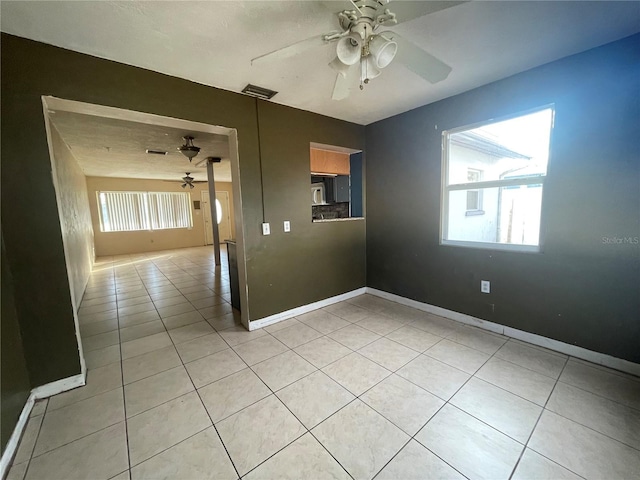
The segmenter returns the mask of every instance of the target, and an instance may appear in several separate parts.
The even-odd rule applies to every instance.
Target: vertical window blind
[[[170,192],[112,192],[98,192],[98,200],[101,231],[110,232],[171,229],[176,228],[192,228],[192,218],[190,204],[190,194],[181,192],[176,193]]]
[[[191,220],[190,199],[188,193],[179,193],[149,192],[148,195],[150,203],[151,219],[151,226],[153,230],[161,229],[182,228],[192,228]]]

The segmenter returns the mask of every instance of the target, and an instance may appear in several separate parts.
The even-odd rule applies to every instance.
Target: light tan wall
[[[198,210],[193,210],[193,200],[201,201],[201,192],[208,189],[207,183],[195,183],[195,188],[190,190],[193,225],[193,229],[174,229],[151,231],[117,232],[101,232],[98,212],[96,191],[141,191],[164,192],[183,192],[180,182],[170,182],[166,181],[101,177],[87,177],[87,186],[95,239],[95,248],[96,256],[106,256],[200,246],[205,245],[204,220],[204,213],[202,209]],[[231,183],[216,182],[216,192],[226,191],[229,195],[232,234],[235,238],[234,208],[233,204]]]
[[[94,259],[94,253],[93,246],[94,242],[91,216],[88,200],[86,179],[78,163],[53,125],[51,131],[51,137],[55,168],[60,215],[61,230],[66,251],[72,293],[76,301],[76,307],[80,303],[91,271]]]

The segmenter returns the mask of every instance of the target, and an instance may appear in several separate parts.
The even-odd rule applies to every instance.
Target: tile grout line
[[[47,412],[48,406],[48,398],[47,400],[47,406],[45,407],[45,411],[42,416],[42,420],[39,425],[35,440],[28,459],[26,461],[27,465],[22,479],[25,479],[27,476],[30,465],[31,467],[31,462],[34,458],[38,458],[33,456],[37,442],[40,437],[40,434],[42,430],[42,425],[44,422],[45,416]],[[10,467],[7,471],[7,476],[13,466],[13,460]],[[19,443],[16,449],[16,455],[20,445]],[[23,436],[20,440],[20,444],[24,437],[24,432]],[[30,420],[35,417],[30,417],[29,422]],[[28,421],[27,424],[28,427]]]
[[[512,438],[497,429],[467,412],[457,407],[450,402],[464,387],[472,378],[476,378],[475,373],[471,375],[467,374],[469,377],[447,400],[441,399],[445,402],[411,438],[438,458],[448,465],[457,472],[466,477],[466,476],[454,466],[448,462],[443,458],[423,444],[416,438],[446,405],[453,407],[470,416],[483,424],[488,426],[493,430],[511,439]],[[476,373],[493,358],[499,349],[498,348],[476,371]],[[523,450],[525,447],[523,444]]]
[[[177,350],[176,344],[173,338],[168,332],[169,332],[161,316],[160,318],[162,323],[174,349],[182,365],[182,367],[194,389],[193,392],[195,392],[198,397],[200,404],[204,410],[211,423],[211,425],[196,433],[184,439],[177,443],[166,448],[149,458],[144,460],[138,464],[136,466],[141,464],[158,455],[170,449],[192,437],[213,426],[213,428],[217,435],[237,475],[239,479],[240,477],[239,473],[228,451],[226,446],[223,441],[218,430],[215,425],[203,401],[199,391],[192,379],[191,376],[186,368],[186,365],[179,354]],[[173,398],[159,405],[157,405],[146,410],[144,412],[140,412],[138,415],[148,411],[159,406],[167,403],[181,397]],[[173,282],[169,280],[174,287],[177,288]],[[187,395],[192,392],[185,393],[183,396]],[[156,309],[159,316],[160,316],[160,312]],[[223,341],[225,339],[221,337]],[[203,316],[203,320],[206,321],[204,318]],[[214,332],[216,331],[214,327]],[[216,293],[212,291],[212,293]],[[155,308],[155,302],[154,305]],[[151,378],[150,377],[145,378]]]
[[[129,448],[128,429],[128,425],[126,411],[126,400],[124,388],[125,386],[124,379],[124,375],[122,363],[122,345],[120,333],[120,316],[118,310],[117,279],[115,281],[115,271],[112,264],[111,270],[114,277],[114,291],[116,306],[116,313],[118,337],[118,341],[121,382],[123,409],[123,414],[124,418],[123,421],[125,429],[125,444],[127,460],[127,467],[126,472],[130,472],[131,465]],[[121,472],[115,475],[119,475],[125,472]]]
[[[410,363],[414,360],[420,355],[425,355],[426,350],[427,351],[434,346],[441,342],[441,341],[447,339],[443,337],[440,337],[440,340],[430,347],[423,352],[421,354],[419,351],[417,356],[407,362],[402,366],[394,371],[389,370],[385,367],[374,360],[364,356],[358,351],[360,350],[383,338],[393,341],[393,340],[387,338],[387,336],[382,336],[378,339],[374,340],[371,342],[361,347],[357,350],[353,350],[349,347],[347,347],[351,352],[352,353],[357,353],[367,359],[373,362],[377,365],[385,369],[390,372],[390,375],[388,375],[383,379],[379,382],[372,386],[360,395],[355,397],[360,400],[379,414],[384,418],[402,431],[405,432],[401,428],[392,421],[379,412],[374,408],[370,406],[360,398],[363,395],[370,390],[374,388],[380,383],[387,379],[392,375],[395,374],[412,384],[421,389],[432,395],[434,395],[432,393],[420,386],[410,381],[411,380],[404,379],[404,377],[398,375],[397,372],[398,371],[409,363]],[[521,442],[508,435],[482,420],[452,404],[451,404],[453,407],[469,415],[490,428],[520,444],[524,447],[525,445]],[[482,364],[477,370],[476,368],[476,372],[471,374],[468,372],[461,370],[460,371],[465,374],[470,376],[468,380],[451,396],[449,400],[439,399],[445,402],[442,406],[438,411],[448,403],[450,399],[454,397],[457,392],[464,387],[464,386],[470,379],[474,377],[477,378],[482,381],[486,381],[487,380],[482,380],[477,377],[475,377],[475,373],[477,373],[482,367]],[[509,394],[516,396],[524,400],[537,406],[537,407],[541,407],[542,406],[536,404],[530,400],[508,391],[496,385],[494,385],[490,382],[486,382],[499,389],[504,391]],[[494,357],[498,351],[502,348],[502,345],[506,344],[508,340],[507,340],[492,354],[491,354],[483,364],[483,365],[487,363],[490,359]],[[486,352],[469,347],[465,345],[461,344],[462,345],[466,347],[484,354],[488,354]],[[318,337],[318,338],[297,346],[294,348],[298,348],[298,347],[306,344],[323,337]],[[324,368],[340,360],[345,357],[341,357],[341,359],[336,360],[322,368]],[[450,365],[445,362],[442,362],[444,364],[456,369],[459,370],[457,367],[454,367]],[[322,423],[329,418],[334,415],[337,411],[336,412],[325,419],[321,422],[319,423]],[[431,358],[437,361],[441,362],[440,360],[434,358],[427,355],[426,356],[429,358]],[[296,382],[292,382],[291,384],[285,386],[278,390],[279,391]],[[327,337],[333,340],[331,337],[328,337],[329,333],[334,333],[330,332],[322,336]],[[309,327],[313,329],[312,325],[308,325],[303,322],[300,323],[302,323]],[[402,346],[406,348],[411,348],[398,343],[394,341],[394,343],[397,343]],[[304,378],[316,372],[312,372],[304,377],[301,378]],[[392,333],[398,329],[394,330],[393,330],[386,335],[388,335]],[[275,356],[268,359],[263,360],[263,362],[268,360],[272,358],[275,358]],[[296,326],[297,325],[293,325],[293,326],[284,328],[292,328]],[[346,388],[340,384],[340,383],[336,383],[339,385],[343,388]],[[296,354],[295,350],[288,347],[290,350],[295,352]],[[437,413],[436,411],[436,413],[430,417],[433,418]],[[418,351],[411,349],[414,353]],[[331,378],[335,383],[335,380],[329,376],[329,378]],[[407,326],[411,324],[407,324],[403,326]],[[337,331],[341,329],[338,329],[334,331],[334,332]],[[322,369],[318,369],[315,371],[319,370],[322,371]],[[324,372],[321,372],[326,375],[328,375]],[[436,398],[440,398],[436,395],[435,396]],[[378,333],[376,332],[372,332],[376,334]],[[567,359],[565,357],[565,363]],[[525,369],[527,368],[525,367],[521,367]],[[299,379],[295,381],[298,381],[302,379]],[[397,329],[402,328],[401,326]],[[338,411],[342,409],[343,407],[342,408],[338,410]],[[347,327],[343,327],[341,328],[345,328]],[[363,327],[361,328],[365,328],[367,327]],[[302,357],[305,361],[304,357]],[[497,357],[495,358],[499,358],[501,357]],[[424,428],[424,426],[420,428]],[[516,365],[519,366],[520,368],[520,365]],[[323,332],[318,332],[321,333]],[[508,362],[511,363],[513,362]]]
[[[271,455],[247,472],[246,475],[268,461],[272,457],[289,446],[307,433],[311,433],[309,429],[304,424],[288,407],[278,396],[276,392],[281,390],[306,377],[320,370],[316,366],[311,364],[316,370],[287,385],[276,391],[273,390],[260,376],[253,368],[254,366],[288,352],[285,351],[251,365],[250,365],[243,360],[249,369],[271,393],[268,395],[250,405],[254,405],[259,402],[272,395],[284,406],[306,431],[306,432],[299,436]],[[296,352],[278,339],[271,333],[265,330],[266,334],[264,336],[269,335],[283,345],[290,351],[299,356],[308,363],[310,363]],[[222,421],[245,410],[248,406],[247,406],[223,419]]]
[[[569,383],[565,380],[565,381],[559,379],[559,383],[575,388],[592,395],[605,400],[609,401],[618,405],[640,413],[640,409],[621,402],[611,398],[605,396],[598,393],[576,385]],[[631,447],[634,448],[636,447]]]
[[[543,406],[529,435],[525,444],[525,447],[520,454],[520,455],[509,476],[509,479],[511,479],[515,473],[525,452],[526,452],[529,443],[540,421],[540,420],[546,409],[546,405],[547,405],[559,381],[559,379],[567,364],[569,359],[566,358],[561,371],[555,383],[548,396],[544,406]],[[567,468],[555,462],[550,459],[547,459],[552,462],[565,468]],[[567,470],[572,471],[568,467]],[[535,452],[532,448],[531,450]]]
[[[120,371],[122,386],[122,395],[123,409],[125,433],[125,444],[127,459],[127,469],[130,477],[131,465],[131,459],[129,439],[129,428],[127,416],[126,400],[123,359],[122,344],[120,321],[120,315],[118,306],[119,302],[117,288],[118,282],[115,278],[115,268],[112,267],[114,277],[116,300],[116,315],[118,327],[118,342],[120,361]]]
[[[304,360],[311,364],[316,370],[293,382],[287,385],[276,391],[275,391],[270,387],[266,383],[253,369],[252,366],[248,366],[257,378],[271,391],[271,395],[273,395],[283,406],[298,422],[302,426],[305,431],[303,434],[297,437],[293,440],[271,455],[257,465],[252,468],[249,472],[245,473],[246,476],[252,471],[258,468],[280,452],[288,447],[306,434],[310,434],[323,448],[340,466],[352,479],[353,477],[346,469],[333,455],[326,447],[323,443],[318,440],[312,432],[299,418],[291,410],[277,394],[276,392],[280,391],[289,386],[295,383],[303,378],[305,378],[321,370],[316,367],[305,359],[299,354],[292,349],[285,345],[288,349],[290,351],[297,355]],[[233,414],[234,415],[240,412],[245,409],[241,409],[241,410]],[[347,403],[347,405],[356,399],[354,399]],[[341,408],[338,411],[347,406],[346,405]],[[271,335],[268,331],[267,334]],[[275,336],[274,338],[279,341]],[[285,351],[280,354],[286,353]],[[316,424],[313,428],[317,427]],[[275,357],[269,357],[274,359]],[[318,425],[322,423],[321,421]],[[266,359],[265,361],[270,359]]]
[[[43,456],[65,446],[90,435],[111,427],[116,424],[113,424],[86,435],[84,435],[69,442],[67,442],[52,449],[35,456],[33,455],[35,451],[35,447],[40,436],[42,430],[42,426],[44,422],[46,414],[75,404],[81,401],[81,400],[74,402],[59,408],[60,409],[49,410],[50,402],[50,396],[47,400],[47,404],[45,408],[45,411],[42,415],[42,420],[40,424],[34,445],[31,451],[30,456],[27,467],[23,478],[26,478],[31,462],[34,458],[38,458]],[[98,395],[93,395],[82,400],[88,400]],[[103,393],[107,393],[111,391],[118,389],[115,388]],[[115,284],[114,286],[114,295],[115,293]]]
[[[118,336],[119,342],[118,342],[120,353],[120,369],[122,385],[124,419],[125,429],[125,438],[127,453],[127,462],[128,466],[127,471],[131,471],[131,462],[129,441],[128,428],[128,420],[126,412],[126,400],[125,389],[124,374],[122,352],[122,340],[120,332],[121,328],[120,323],[120,315],[118,307],[118,281],[116,276],[115,283],[116,305],[116,312],[118,327]],[[144,289],[147,293],[149,295],[148,289],[146,287],[136,268],[136,274]],[[129,283],[124,281],[121,283]],[[115,269],[114,271],[114,277],[115,275]]]
[[[511,340],[511,338],[506,336],[500,338],[506,338],[507,340],[485,361],[482,366],[477,369],[476,369],[475,373],[471,374],[467,380],[458,388],[454,394],[450,396],[449,400],[446,400],[444,404],[437,410],[423,426],[419,429],[418,430],[414,436],[410,436],[409,440],[401,447],[387,464],[375,474],[377,475],[385,468],[388,463],[392,461],[411,441],[413,439],[419,434],[419,432],[423,430],[445,405],[450,404],[450,400],[470,381],[470,379],[474,377],[478,379],[486,382],[486,380],[479,379],[476,375],[481,368],[489,361],[495,356],[499,359],[525,369],[527,370],[531,370],[533,372],[541,374],[539,375],[547,376],[545,375],[540,373],[522,366],[518,364],[512,362],[506,359],[496,356],[497,352],[506,344]],[[546,408],[548,403],[550,399],[557,387],[558,383],[566,383],[560,381],[560,377],[564,371],[569,362],[573,357],[569,356],[567,356],[566,355],[564,364],[559,376],[553,380],[555,380],[555,381],[554,385],[546,399],[545,404],[542,408],[537,420],[536,423],[531,431],[522,451],[521,452],[517,462],[516,463],[513,468],[512,472],[510,476],[513,476],[514,473],[517,468],[524,453],[528,447],[527,446],[536,429],[539,422],[545,410],[551,411]],[[430,347],[423,352],[418,352],[418,355],[404,364],[404,365],[394,371],[391,371],[390,375],[384,376],[386,377],[379,382],[378,382],[374,385],[358,396],[355,396],[355,398],[342,407],[331,415],[312,428],[314,428],[333,416],[348,405],[352,403],[356,399],[363,401],[360,397],[384,381],[392,375],[397,374],[396,372],[403,368],[409,363],[411,363],[414,359],[419,358],[420,355],[425,355],[426,357],[433,358],[433,359],[451,367],[459,370],[458,368],[450,365],[436,358],[431,357],[425,353],[427,351],[432,348],[436,345],[440,343],[444,339],[448,339],[448,337],[442,337],[440,340]],[[268,358],[263,360],[252,366],[247,365],[245,361],[240,357],[241,359],[254,374],[255,375],[261,380],[263,384],[265,384],[271,393],[271,395],[274,395],[287,409],[299,422],[306,430],[306,433],[310,433],[323,447],[327,452],[328,452],[327,448],[314,436],[310,429],[306,428],[306,427],[291,411],[279,398],[276,392],[276,391],[272,390],[268,385],[266,385],[260,376],[256,374],[252,367],[268,360],[276,357],[289,351],[292,351],[305,361],[308,362],[306,359],[292,348],[288,347],[285,343],[285,347],[288,349],[284,352],[280,352],[280,353]],[[405,346],[400,343],[388,338],[387,335],[388,335],[406,326],[410,326],[417,322],[415,321],[400,325],[401,326],[396,329],[395,329],[385,335],[381,335],[379,339],[374,340],[371,342],[361,347],[357,350],[353,350],[349,347],[344,346],[349,349],[352,353],[358,353],[365,358],[371,361],[377,365],[388,370],[387,368],[381,365],[377,362],[374,360],[364,356],[363,354],[359,353],[359,349],[360,350],[382,338],[393,341],[393,342],[403,346],[403,347],[411,349],[414,353],[417,350],[413,350],[411,347],[407,347]],[[204,405],[204,401],[203,403],[202,398],[200,395],[198,388],[196,388],[194,383],[190,376],[191,375],[188,375],[193,386],[195,390],[199,397],[200,401],[208,415],[213,427],[216,431],[221,442],[230,459],[232,459],[231,458],[225,444],[224,443],[220,435],[215,426],[215,424],[211,418],[208,411]],[[119,342],[120,352],[121,374],[122,380],[123,398],[123,402],[125,402],[124,409],[125,407],[125,425],[128,420],[126,417],[126,404],[124,394],[124,378],[122,362],[124,361],[122,358],[122,342]],[[297,382],[318,371],[320,371],[324,374],[327,375],[326,373],[322,372],[322,369],[319,368],[312,364],[313,368],[314,366],[314,371],[304,376],[277,390],[277,393],[278,392]],[[512,438],[508,435],[507,435],[494,427],[488,424],[474,416],[459,408],[452,404],[451,403],[452,407],[453,407],[469,415],[482,423],[510,438]],[[279,452],[288,447],[292,443],[296,441],[304,435],[304,433],[288,444],[277,452],[272,455],[252,469],[251,471],[255,470],[255,468],[257,468]],[[323,337],[326,337],[334,341],[336,341],[334,339],[328,336],[330,334],[334,332],[330,332],[326,334],[319,332],[321,336],[309,341],[295,347],[296,348],[301,347],[299,346],[305,345],[313,341]],[[607,398],[599,395],[593,392],[588,391],[583,389],[579,387],[574,387],[579,389],[588,393],[590,393],[599,397],[602,398],[609,400],[626,407],[634,409],[632,408],[634,407],[628,407],[628,406]],[[608,437],[608,435],[602,433],[585,425],[583,425],[578,422],[575,422],[578,424],[590,429],[591,430],[612,439],[613,440],[622,443],[622,442],[611,437]],[[249,340],[248,342],[244,342],[233,347],[226,341],[223,337],[221,337],[224,342],[228,345],[229,349],[231,349],[235,354],[235,349],[234,347],[236,347],[245,343],[248,343],[254,340]],[[135,269],[139,279],[142,283],[143,287],[147,291],[147,295],[148,293],[147,286],[142,279],[142,278],[139,273],[137,266],[136,265]],[[407,432],[405,432],[394,423],[372,407],[368,407],[375,411],[376,411],[376,413],[380,414],[383,418],[391,423],[405,433]],[[505,391],[513,395],[515,395],[528,401],[531,402],[531,401],[513,393],[506,390],[501,387],[494,385],[490,382],[487,382],[495,387]],[[210,385],[230,376],[239,372],[235,372],[229,375],[228,375],[208,384],[204,385],[199,388],[203,388],[206,386]],[[478,351],[486,354],[487,353],[480,350],[476,350],[474,347],[470,347],[467,345],[459,343],[454,340],[449,340],[470,349]],[[38,436],[40,433],[40,431],[42,427],[42,423],[44,422],[44,416],[48,411],[49,404],[48,406],[48,403],[46,408],[45,406],[45,411],[43,414],[43,420],[40,425],[39,431],[38,432]],[[117,309],[116,307],[116,312],[118,320],[118,336],[120,340],[120,335],[119,314],[117,313]],[[179,288],[175,286],[175,284],[170,280],[168,280],[175,289],[176,287],[183,297],[185,294],[181,292]],[[178,356],[183,367],[186,371],[186,365],[182,359],[182,358],[178,353]],[[172,337],[169,335],[169,337],[172,343],[173,347],[177,350],[177,345],[174,341]],[[367,310],[375,314],[379,314],[385,316],[386,316],[385,313],[381,312],[377,312],[372,310]],[[281,343],[283,343],[274,335],[269,332],[266,332],[266,334],[269,334]],[[163,320],[161,316],[160,319],[163,323],[164,328],[168,335],[168,330],[165,325]],[[299,323],[303,324],[312,329],[315,330],[311,325],[307,325],[304,321]],[[352,322],[348,320],[344,319],[342,319],[351,323],[351,325],[357,325],[358,322]],[[431,394],[432,393],[427,390],[426,390],[418,385],[414,384],[415,385],[419,388],[426,391]],[[233,414],[229,416],[231,416],[236,414],[248,407],[244,407],[244,408]],[[128,456],[129,466],[129,471],[131,469],[129,454]],[[213,327],[214,332],[218,333],[219,335],[220,331],[216,329]],[[155,306],[155,302],[151,299],[151,303],[152,301],[157,312],[157,307]],[[168,449],[186,440],[186,439],[172,446],[167,448]],[[369,330],[366,326],[361,326],[361,328],[365,328],[367,330],[371,331],[373,330]],[[252,405],[262,400],[268,397],[264,397],[264,398],[257,401],[252,404]],[[210,325],[209,320],[205,318],[204,320]],[[351,304],[358,307],[359,308],[364,308],[358,305],[353,304]],[[118,305],[117,298],[117,292],[116,295],[116,305]],[[335,382],[343,388],[346,388],[341,385],[342,384]],[[231,460],[232,464],[235,469],[235,463],[234,465],[233,460]],[[330,363],[334,363],[340,360],[340,359],[339,359]],[[163,276],[168,279],[169,278],[164,275],[164,273],[162,273]],[[186,298],[187,302],[191,303],[191,302],[188,298],[187,300]],[[389,316],[392,320],[397,321],[392,317]],[[213,294],[215,295],[219,295],[214,291]],[[226,299],[225,299],[221,297],[224,302],[226,302]],[[469,373],[464,371],[463,372],[468,375],[469,375]],[[332,379],[334,378],[329,377],[332,381],[336,381]],[[186,272],[183,268],[179,267],[182,270]],[[335,459],[331,453],[329,452],[330,455]],[[378,335],[380,335],[376,332],[372,332]],[[236,468],[236,473],[240,474],[239,473]],[[574,421],[575,420],[567,419],[570,421]],[[519,443],[521,443],[514,439],[513,440]],[[191,275],[191,276],[195,279],[197,278]],[[127,435],[127,443],[128,441],[128,433]],[[362,402],[364,403],[368,406],[369,405],[365,403],[367,402]],[[123,283],[128,283],[125,281],[123,281]],[[566,418],[568,417],[561,416],[561,417]],[[450,332],[449,336],[453,334],[451,333]],[[202,280],[198,279],[196,280],[200,281]],[[346,328],[347,326],[343,327],[341,328]],[[25,470],[25,476],[27,472]],[[114,269],[113,265],[111,268]],[[200,360],[198,359],[197,359],[193,361]],[[331,365],[329,364],[324,367]],[[414,383],[409,381],[409,382],[413,384]],[[151,262],[155,265],[153,261]],[[427,331],[427,333],[432,333]],[[345,357],[341,357],[341,360],[343,358]],[[74,405],[72,404],[74,403],[70,404],[68,405]],[[226,418],[224,419],[228,418],[230,417],[224,417]],[[630,447],[635,449],[635,448],[630,446]],[[205,357],[201,357],[201,358],[205,358],[206,356]],[[141,337],[139,338],[143,338],[145,337]],[[198,338],[200,337],[196,337],[194,338]],[[180,343],[184,343],[186,342],[182,342]],[[214,354],[216,353],[218,352],[214,352]],[[619,376],[623,378],[625,377]],[[148,378],[150,377],[146,377],[144,378]],[[403,378],[405,377],[401,377],[399,378]],[[108,428],[110,427],[106,427],[104,428]],[[35,445],[34,443],[34,447],[35,449]],[[150,295],[148,296],[151,298]],[[190,305],[194,306],[193,304]],[[538,406],[540,405],[535,404]],[[197,432],[196,434],[193,435],[197,435]],[[545,458],[547,457],[542,456]],[[196,311],[198,311],[197,308]],[[237,352],[236,355],[238,355]],[[338,464],[340,464],[339,461]],[[221,330],[222,331],[225,329]],[[37,443],[37,438],[36,441]],[[29,467],[28,465],[27,468]]]
[[[350,350],[351,350],[351,353],[344,356],[328,364],[321,368],[325,368],[328,366],[341,360],[347,356],[353,353],[357,353],[363,357],[364,358],[371,361],[382,368],[383,368],[391,373],[390,374],[386,376],[359,395],[355,395],[347,388],[338,382],[329,375],[322,371],[322,369],[318,369],[315,371],[319,371],[321,372],[342,388],[344,389],[353,395],[354,395],[354,398],[346,404],[321,421],[312,428],[314,429],[318,427],[318,426],[326,421],[348,406],[349,405],[357,400],[361,401],[361,402],[369,408],[370,408],[379,415],[387,421],[396,427],[400,431],[406,435],[408,435],[409,439],[407,441],[386,464],[377,472],[375,476],[377,476],[392,459],[395,458],[400,451],[405,448],[408,443],[415,437],[424,426],[420,428],[416,434],[412,436],[407,434],[406,432],[392,421],[372,407],[368,405],[365,401],[361,399],[362,395],[366,394],[368,392],[384,381],[391,376],[395,374],[395,372],[389,370],[385,367],[379,364],[373,360],[369,359],[363,355],[358,353],[358,350],[354,350],[349,347],[346,346],[346,345],[342,345],[344,346]],[[307,429],[308,433],[310,433],[323,447],[342,468],[346,471],[346,469],[333,455],[327,448],[314,434],[311,430],[313,429]],[[360,349],[365,348],[365,347],[370,345],[375,342],[381,338],[386,338],[386,336],[380,336],[380,338],[376,339],[371,342],[370,342],[359,348]],[[433,418],[448,402],[446,402],[429,418]],[[421,387],[417,385],[412,382],[409,383],[411,383],[422,390],[424,390],[428,393],[433,395],[432,393],[427,391]],[[290,410],[286,404],[280,400],[289,411],[297,418],[294,413]],[[415,358],[406,363],[404,366],[412,361],[416,358],[415,356]],[[294,350],[290,349],[292,351],[294,351],[294,353],[299,353]],[[323,336],[328,337],[329,334],[326,334]],[[338,341],[333,339],[330,336],[329,338],[335,341]],[[277,393],[273,392],[276,397],[277,397]],[[287,387],[283,387],[282,389],[278,390],[279,391]],[[452,465],[451,468],[455,469]],[[351,476],[348,471],[347,472],[350,476]],[[336,331],[340,330],[341,329],[337,329]],[[375,332],[372,332],[378,334],[376,335],[380,335]],[[314,340],[310,340],[312,341],[306,343],[309,343]],[[346,327],[341,327],[344,328],[348,328]],[[367,328],[365,327],[360,327],[363,328]],[[354,324],[356,323],[352,323],[352,325]],[[436,398],[440,398],[438,397],[436,396]],[[303,426],[302,422],[300,422]],[[292,384],[295,383],[294,381]],[[312,374],[307,375],[308,376]],[[299,418],[298,421],[300,421]],[[448,462],[447,465],[449,465]],[[398,327],[401,328],[403,327]],[[332,333],[334,332],[329,332]],[[320,338],[322,337],[317,337]],[[402,368],[404,367],[399,367]],[[316,372],[311,372],[314,373]],[[402,378],[404,377],[399,377]]]

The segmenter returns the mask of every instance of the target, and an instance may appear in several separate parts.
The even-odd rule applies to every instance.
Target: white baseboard
[[[358,289],[342,294],[309,304],[253,321],[249,322],[249,330],[253,331],[293,317],[299,315],[343,301],[366,293],[366,286]]]
[[[640,376],[640,364],[635,363],[566,343],[485,320],[425,303],[420,302],[376,289],[367,286],[366,293],[390,300],[410,307],[459,322],[513,338],[538,346],[607,367],[633,375]]]
[[[86,374],[82,373],[77,375],[46,384],[32,389],[19,417],[18,421],[7,444],[0,460],[0,478],[5,478],[11,465],[23,433],[36,400],[46,398],[82,386],[86,385]]]
[[[47,398],[54,395],[86,385],[86,373],[80,373],[80,374],[53,382],[34,388],[31,393],[35,399],[40,399]]]
[[[5,478],[11,465],[11,464],[16,452],[23,432],[26,427],[29,417],[35,402],[35,399],[32,392],[28,398],[22,410],[17,423],[9,440],[6,445],[5,449],[0,460],[0,478]]]

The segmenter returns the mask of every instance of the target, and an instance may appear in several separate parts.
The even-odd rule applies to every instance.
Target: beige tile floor
[[[253,332],[244,331],[231,308],[226,268],[215,270],[210,247],[149,254],[99,259],[78,313],[88,367],[88,385],[36,404],[10,472],[9,479],[207,479],[211,478],[288,479],[419,479],[431,478],[541,479],[550,478],[632,479],[640,477],[640,379],[504,337],[459,324],[366,294]]]

